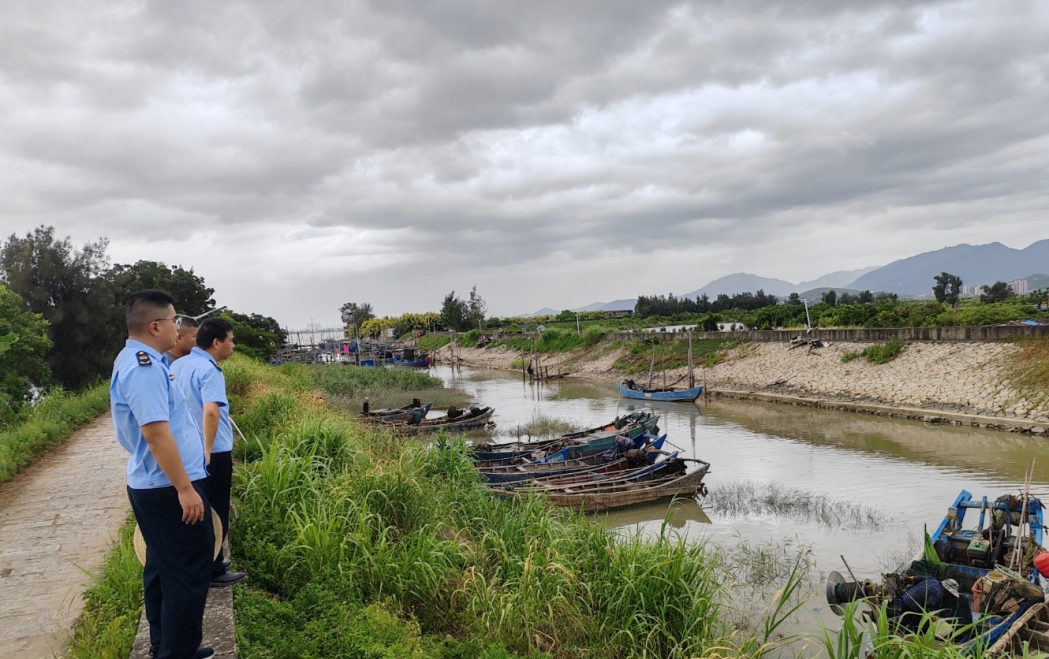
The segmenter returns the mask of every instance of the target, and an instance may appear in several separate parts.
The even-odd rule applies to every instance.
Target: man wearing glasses
[[[127,302],[126,315],[129,338],[115,360],[110,389],[112,415],[118,441],[131,455],[127,470],[127,492],[147,549],[143,575],[145,610],[150,629],[151,654],[157,659],[205,659],[214,655],[210,648],[200,648],[204,608],[211,579],[214,539],[210,507],[202,488],[207,475],[204,446],[200,431],[190,415],[185,396],[171,374],[162,353],[175,345],[178,325],[171,295],[164,291],[148,290],[132,294]]]
[[[179,315],[177,321],[177,337],[175,346],[170,350],[163,353],[167,360],[169,368],[173,365],[175,361],[188,355],[195,344],[199,323],[193,316]]]

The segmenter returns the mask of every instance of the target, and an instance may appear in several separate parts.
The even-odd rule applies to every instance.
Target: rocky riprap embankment
[[[809,353],[806,348],[790,349],[788,345],[777,343],[748,343],[726,354],[725,361],[708,370],[708,383],[711,388],[735,388],[854,401],[876,402],[884,404],[1007,418],[1025,418],[1049,424],[1049,392],[1038,400],[1028,400],[1013,388],[1008,380],[1009,357],[1019,349],[1008,343],[912,343],[894,360],[885,364],[873,364],[861,356],[842,364],[842,354],[861,351],[870,344],[834,343]]]
[[[1034,422],[1033,432],[1044,433],[1049,427],[1049,391],[1028,399],[1014,388],[1008,380],[1010,357],[1020,349],[1011,343],[968,342],[912,343],[907,345],[896,359],[885,364],[873,364],[861,356],[842,364],[842,356],[848,352],[861,352],[869,343],[831,343],[811,352],[805,347],[791,349],[787,343],[754,343],[741,345],[720,355],[720,360],[713,368],[697,369],[697,379],[715,391],[759,392],[855,403],[866,403],[1010,419],[1022,419]],[[622,376],[611,367],[623,351],[606,347],[588,354],[582,351],[560,357],[546,356],[546,363],[553,364],[557,358],[570,365],[568,370],[585,376],[618,379]],[[466,365],[484,368],[509,368],[511,360],[521,355],[511,350],[459,349]],[[677,380],[686,370],[682,368],[668,373],[668,380]]]

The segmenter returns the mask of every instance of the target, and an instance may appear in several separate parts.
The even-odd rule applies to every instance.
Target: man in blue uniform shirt
[[[233,437],[224,375],[218,364],[231,356],[234,348],[232,323],[220,318],[210,318],[203,321],[197,331],[195,347],[172,367],[171,371],[186,397],[191,414],[201,427],[209,475],[204,486],[205,495],[222,520],[223,534],[228,534],[233,463],[232,459]],[[226,586],[242,581],[246,576],[243,572],[228,572],[229,563],[220,552],[213,566],[211,587]]]
[[[209,648],[200,648],[204,609],[211,575],[214,539],[210,508],[202,487],[207,476],[204,447],[199,430],[190,415],[184,394],[171,375],[161,353],[174,347],[178,323],[170,293],[148,290],[132,294],[127,303],[128,341],[114,362],[110,391],[112,414],[118,441],[130,454],[127,476],[129,499],[147,548],[143,577],[146,616],[149,623],[152,655],[157,659],[203,659],[214,655]]]

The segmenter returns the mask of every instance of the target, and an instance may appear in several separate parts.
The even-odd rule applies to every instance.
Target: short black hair
[[[225,341],[234,329],[232,324],[228,321],[222,318],[207,318],[200,324],[196,339],[196,343],[197,347],[206,350],[212,347],[214,340]]]
[[[165,290],[143,290],[130,294],[126,306],[126,320],[128,333],[143,333],[147,327],[158,318],[157,313],[163,313],[168,306],[173,306],[175,301],[173,296]]]
[[[180,314],[178,317],[180,321],[180,325],[183,327],[191,327],[196,328],[200,325],[199,321],[195,318],[191,316],[185,315]]]

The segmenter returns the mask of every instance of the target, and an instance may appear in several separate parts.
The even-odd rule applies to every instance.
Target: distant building
[[[604,310],[603,313],[606,318],[621,318],[631,316],[633,312],[632,310]]]
[[[749,329],[743,323],[737,322],[718,322],[717,325],[718,327],[718,331],[726,332],[729,331],[745,331]]]
[[[1028,293],[1028,284],[1026,279],[1019,279],[1008,283],[1009,289],[1013,291],[1017,295],[1024,295]]]

